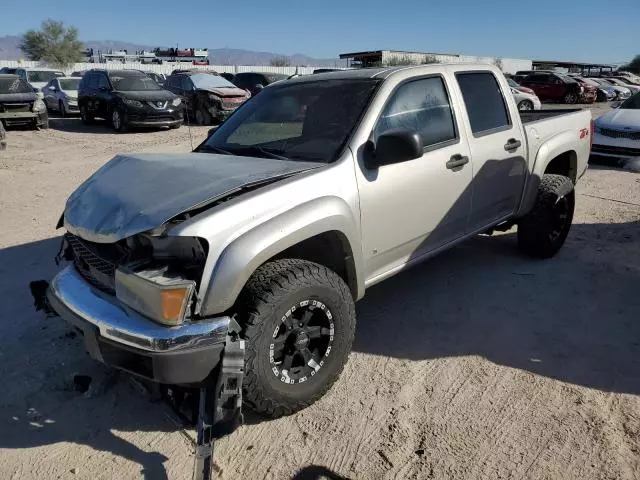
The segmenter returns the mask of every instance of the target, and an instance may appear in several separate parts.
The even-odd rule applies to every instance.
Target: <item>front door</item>
[[[374,283],[401,268],[407,263],[464,234],[471,203],[470,185],[472,169],[468,162],[470,153],[467,143],[459,133],[460,126],[452,113],[451,102],[444,78],[438,74],[404,82],[397,87],[382,110],[371,136],[373,143],[384,132],[395,129],[417,132],[421,135],[424,152],[421,158],[368,170],[363,167],[357,172],[361,212],[362,246],[367,272],[367,283]],[[358,165],[362,166],[364,154],[360,148]]]
[[[527,170],[526,155],[526,144],[515,102],[508,102],[504,99],[509,92],[506,82],[500,83],[491,71],[458,71],[455,75],[462,97],[466,112],[465,119],[465,127],[473,161],[472,200],[471,214],[469,218],[468,231],[472,232],[494,224],[513,213],[519,205]]]

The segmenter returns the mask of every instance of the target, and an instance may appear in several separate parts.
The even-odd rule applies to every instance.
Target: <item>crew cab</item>
[[[591,112],[578,110],[519,112],[504,76],[496,67],[487,65],[440,64],[423,66],[352,70],[299,77],[268,87],[236,111],[192,152],[177,154],[119,154],[97,171],[70,195],[58,226],[65,228],[61,257],[69,262],[51,282],[45,294],[52,309],[83,332],[87,348],[97,360],[159,382],[200,386],[218,364],[229,326],[239,324],[245,347],[244,401],[261,413],[276,416],[291,413],[318,400],[338,377],[348,357],[356,327],[355,301],[362,298],[370,287],[473,236],[517,227],[517,243],[524,253],[537,258],[550,258],[558,252],[570,231],[575,203],[574,185],[586,170],[590,150]]]

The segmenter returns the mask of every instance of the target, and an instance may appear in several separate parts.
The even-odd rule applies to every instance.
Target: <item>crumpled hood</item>
[[[609,126],[614,127],[623,127],[627,126],[636,131],[640,131],[640,109],[615,109],[599,117],[596,121],[597,125],[601,127],[605,127]]]
[[[90,241],[105,243],[114,242],[159,226],[179,214],[223,197],[244,187],[319,167],[325,164],[317,163],[203,153],[188,153],[184,154],[124,154],[116,156],[91,176],[72,193],[67,202],[64,215],[64,226],[71,232]]]
[[[0,93],[0,103],[25,102],[31,102],[35,101],[37,96],[35,92],[31,92],[27,93]]]
[[[214,94],[220,97],[239,96],[247,96],[247,92],[239,88],[232,88],[199,88],[198,90],[206,91]]]
[[[169,101],[178,97],[171,92],[167,90],[146,90],[144,91],[115,91],[118,95],[124,98],[141,101]]]

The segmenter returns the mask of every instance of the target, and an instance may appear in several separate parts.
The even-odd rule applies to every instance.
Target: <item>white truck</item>
[[[59,225],[67,230],[61,252],[69,263],[52,281],[45,294],[51,308],[82,331],[90,354],[102,362],[162,383],[197,386],[207,381],[220,359],[229,325],[237,323],[246,346],[245,401],[259,412],[275,416],[292,413],[313,403],[327,391],[343,369],[356,331],[355,303],[373,285],[477,234],[517,227],[518,244],[524,253],[537,258],[551,258],[562,246],[571,226],[575,202],[574,185],[586,170],[592,130],[589,110],[519,112],[504,76],[493,65],[438,65],[352,70],[299,77],[274,85],[241,106],[193,152],[178,154],[120,154],[103,166],[70,196]]]

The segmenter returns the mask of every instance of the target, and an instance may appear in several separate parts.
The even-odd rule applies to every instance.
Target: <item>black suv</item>
[[[268,85],[277,81],[288,79],[288,75],[273,73],[247,72],[235,74],[232,82],[238,87],[250,91],[251,95],[255,95]]]
[[[115,131],[120,132],[130,127],[166,126],[170,128],[179,128],[183,121],[184,115],[184,105],[179,97],[161,87],[145,73],[134,70],[104,70],[94,69],[86,72],[79,85],[78,102],[81,118],[85,124],[91,123],[96,117],[104,118],[109,122]]]

